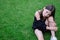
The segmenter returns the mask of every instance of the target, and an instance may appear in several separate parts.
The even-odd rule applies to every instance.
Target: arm
[[[51,26],[56,27],[56,24],[52,16],[48,18],[49,26],[50,26],[53,27]]]
[[[57,31],[57,29],[56,24],[52,16],[48,18],[48,20],[49,26],[51,30]]]
[[[40,16],[39,12],[41,12],[41,10],[37,10],[39,11],[36,11],[35,16],[37,20],[40,20]]]

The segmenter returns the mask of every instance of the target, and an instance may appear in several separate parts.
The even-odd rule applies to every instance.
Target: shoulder
[[[35,15],[39,15],[41,11],[42,10],[37,10],[35,13]]]
[[[40,20],[40,14],[41,10],[39,10],[35,12],[35,16],[37,20]]]

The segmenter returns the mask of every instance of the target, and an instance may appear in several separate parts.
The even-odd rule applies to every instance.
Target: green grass
[[[32,29],[32,25],[35,11],[36,11],[43,8],[45,6],[49,4],[54,4],[56,8],[56,11],[55,20],[57,24],[58,30],[56,33],[56,35],[58,39],[59,40],[60,40],[60,0],[0,0],[0,40],[37,40],[37,39]],[[49,40],[50,38],[50,34],[48,33],[46,33],[44,34],[45,40]]]

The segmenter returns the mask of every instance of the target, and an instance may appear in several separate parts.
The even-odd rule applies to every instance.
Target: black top
[[[45,21],[46,19],[43,18],[42,11],[40,15],[40,20],[37,20],[35,16],[34,18],[33,27],[32,27],[34,30],[37,29],[44,31],[46,30],[46,26]]]
[[[45,20],[43,17],[42,11],[40,15],[40,20],[45,22],[46,18]],[[34,21],[37,21],[36,17],[34,17]],[[39,11],[39,13],[40,13],[40,12]]]

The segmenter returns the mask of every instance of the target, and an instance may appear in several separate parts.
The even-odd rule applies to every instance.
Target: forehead
[[[48,12],[51,13],[51,11],[50,10],[45,9],[43,10]]]

